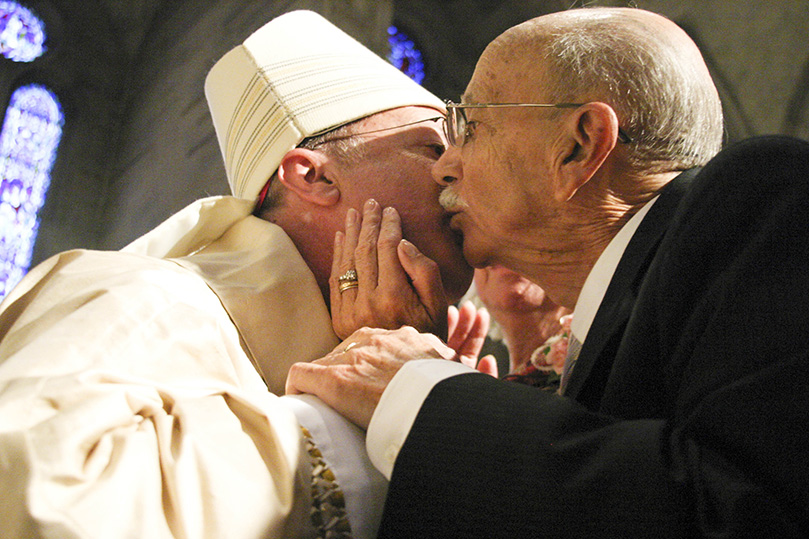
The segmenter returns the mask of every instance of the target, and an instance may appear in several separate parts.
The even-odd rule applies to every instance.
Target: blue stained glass
[[[45,31],[43,22],[29,10],[16,2],[8,1],[0,1],[0,51],[5,57],[18,62],[30,62],[42,55],[46,49],[44,45],[45,39]]]
[[[50,173],[61,136],[64,119],[59,103],[53,94],[42,85],[30,84],[17,89],[12,96],[0,133],[0,298],[4,297],[23,277],[29,266],[38,229],[37,213],[45,201],[45,195],[50,182]]]
[[[420,84],[424,78],[425,74],[425,68],[421,53],[414,43],[407,35],[400,31],[394,26],[388,27],[388,39],[391,51],[387,58],[389,62],[398,68],[416,82]]]

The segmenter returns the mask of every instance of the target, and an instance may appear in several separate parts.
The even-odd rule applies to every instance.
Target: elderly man
[[[809,532],[809,465],[806,458],[809,417],[809,275],[809,143],[781,137],[753,139],[719,152],[722,124],[719,99],[698,50],[682,30],[661,16],[633,9],[583,9],[541,17],[512,28],[490,44],[481,57],[460,105],[449,105],[448,134],[452,146],[437,163],[433,176],[446,187],[441,199],[454,214],[451,225],[464,233],[464,254],[476,266],[503,264],[534,280],[557,302],[574,310],[573,335],[583,345],[570,347],[562,396],[494,379],[439,359],[454,355],[438,339],[409,330],[361,330],[323,359],[290,369],[288,390],[314,392],[368,431],[367,445],[374,464],[391,478],[380,537],[806,537]]]
[[[33,270],[3,303],[0,321],[0,532],[1,537],[374,537],[387,482],[366,460],[363,433],[312,397],[280,397],[289,364],[321,357],[338,343],[329,315],[329,277],[335,231],[362,225],[391,236],[374,251],[381,267],[392,267],[401,283],[446,283],[446,298],[455,302],[468,288],[473,273],[438,201],[439,188],[429,173],[444,149],[442,102],[313,12],[292,12],[270,22],[222,58],[206,77],[206,92],[234,197],[217,197],[196,202],[120,252],[71,251],[52,258]],[[400,310],[386,310],[388,327],[414,322],[433,332],[446,327],[446,301],[440,286],[423,292],[437,298],[426,310],[414,295],[398,294]],[[344,276],[343,292],[368,310],[390,297],[391,289],[359,287],[356,278]],[[398,260],[399,228],[438,265],[422,257]],[[354,331],[365,315],[359,313],[337,333]],[[382,205],[399,209],[382,213]]]

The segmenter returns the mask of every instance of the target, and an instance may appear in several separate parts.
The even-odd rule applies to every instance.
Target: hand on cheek
[[[333,327],[338,337],[345,338],[361,327],[396,329],[406,325],[445,337],[447,303],[437,265],[408,242],[402,240],[401,223],[398,212],[392,207],[383,209],[373,199],[364,204],[362,215],[352,209],[347,213],[345,234],[337,232],[335,240],[330,287],[330,298]],[[356,271],[356,287],[346,288],[346,279],[341,280],[350,270]]]

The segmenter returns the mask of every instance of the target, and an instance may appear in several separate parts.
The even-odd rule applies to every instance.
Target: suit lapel
[[[677,207],[698,169],[693,169],[680,174],[663,188],[658,199],[646,215],[628,244],[597,312],[565,389],[565,395],[578,400],[593,409],[597,408],[614,356],[633,307],[641,281]]]

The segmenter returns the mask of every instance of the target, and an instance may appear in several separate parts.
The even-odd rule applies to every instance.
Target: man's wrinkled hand
[[[311,393],[316,396],[361,428],[366,429],[385,389],[390,381],[404,364],[415,359],[457,359],[456,353],[434,335],[420,333],[410,326],[395,330],[388,330],[365,328],[358,330],[326,356],[311,363],[296,363],[290,369],[285,390],[289,394]]]

